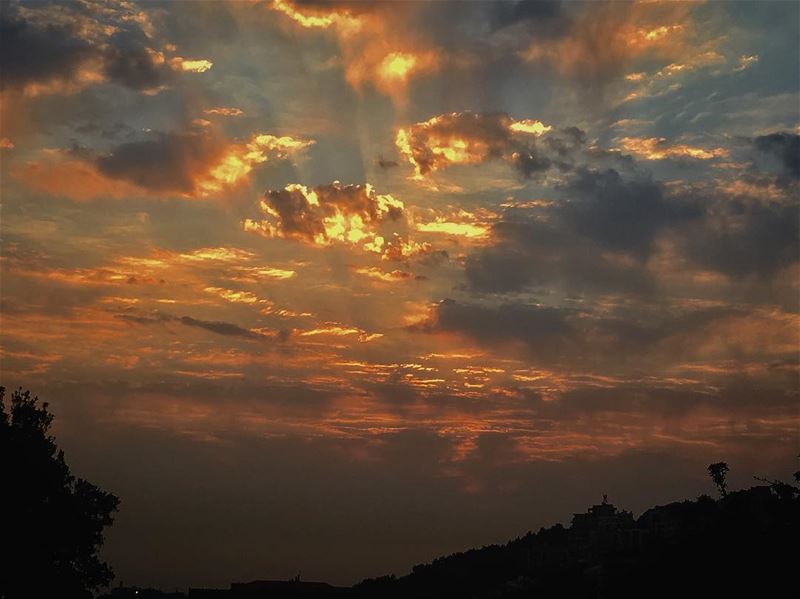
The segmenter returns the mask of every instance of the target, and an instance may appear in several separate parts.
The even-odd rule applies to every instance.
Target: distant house
[[[577,513],[573,515],[572,523],[569,531],[570,543],[578,552],[589,558],[594,558],[601,554],[617,550],[641,550],[646,531],[638,526],[631,512],[617,509],[614,505],[607,502],[605,495],[602,503],[594,505],[585,513]]]

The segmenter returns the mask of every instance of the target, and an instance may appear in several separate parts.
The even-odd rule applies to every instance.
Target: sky
[[[751,484],[753,475],[789,478],[800,450],[799,378],[800,3],[792,2],[357,2],[353,1],[3,2],[0,6],[1,376],[6,387],[25,386],[51,404],[58,441],[73,471],[122,498],[103,553],[124,583],[162,587],[225,586],[231,581],[295,576],[344,584],[410,567],[445,553],[498,542],[568,519],[602,497],[633,511],[713,491],[704,467],[721,459],[731,464],[731,487]]]

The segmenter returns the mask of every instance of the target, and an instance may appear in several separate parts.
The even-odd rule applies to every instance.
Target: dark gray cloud
[[[535,208],[534,213],[512,208],[492,229],[493,243],[467,257],[465,273],[470,286],[478,291],[507,292],[536,286],[555,285],[569,292],[608,291],[623,293],[653,293],[660,283],[647,264],[661,235],[668,235],[676,250],[694,266],[736,277],[755,275],[767,278],[800,259],[800,227],[795,186],[781,184],[781,179],[756,170],[740,175],[741,189],[693,184],[669,193],[662,184],[645,175],[624,176],[614,169],[596,170],[578,167],[560,188],[564,200]],[[789,160],[791,137],[768,137],[759,143]],[[777,181],[782,198],[765,201],[759,194],[768,194]]]
[[[160,324],[174,320],[174,317],[161,313],[156,313],[147,315],[143,315],[132,313],[120,313],[114,315],[115,318],[138,325],[147,325]]]
[[[696,204],[683,198],[667,199],[661,184],[649,178],[624,179],[615,169],[608,169],[600,171],[580,168],[563,189],[569,200],[559,211],[564,221],[576,232],[611,250],[629,252],[638,257],[646,257],[652,249],[656,234],[662,229],[699,217],[702,213]]]
[[[142,13],[136,13],[135,8],[122,5],[101,7],[92,3],[57,2],[24,3],[4,2],[0,8],[0,68],[2,72],[2,87],[23,87],[29,84],[68,83],[81,82],[81,70],[92,70],[94,82],[98,76],[137,91],[154,90],[175,80],[177,72],[163,54],[152,47],[153,43],[143,28]]]
[[[800,135],[787,132],[779,132],[757,137],[754,140],[754,145],[760,152],[771,155],[779,160],[784,174],[793,179],[800,179]]]
[[[109,45],[104,53],[104,71],[107,77],[112,81],[135,90],[150,90],[155,89],[170,82],[175,76],[174,72],[164,60],[158,60],[156,55],[147,47],[147,40],[141,32],[121,32],[111,37]]]
[[[0,80],[0,88],[22,86],[34,82],[48,81],[54,79],[68,79],[74,76],[83,62],[94,55],[95,49],[86,41],[78,37],[76,31],[66,24],[56,23],[41,26],[28,21],[19,12],[17,5],[9,2],[3,2],[0,6]]]
[[[712,308],[650,311],[643,307],[612,311],[608,314],[584,308],[553,307],[517,302],[498,304],[459,303],[449,298],[438,303],[427,320],[411,327],[412,331],[428,333],[457,333],[470,338],[482,346],[497,348],[510,343],[519,345],[530,356],[544,364],[602,367],[612,365],[618,369],[629,365],[640,366],[654,359],[662,367],[676,360],[684,360],[700,343],[707,343],[711,335],[727,335],[718,325],[736,322],[749,318],[749,311],[724,306]],[[757,356],[758,348],[749,348],[738,341],[729,345],[729,353],[738,357],[751,352]]]
[[[510,303],[493,306],[459,303],[451,299],[446,299],[439,302],[429,320],[421,325],[415,325],[413,329],[428,332],[453,332],[467,335],[482,344],[491,345],[513,342],[523,342],[534,354],[549,355],[552,359],[564,351],[571,340],[575,337],[576,331],[571,323],[565,310],[525,304]]]
[[[211,164],[220,157],[224,147],[220,142],[201,132],[171,132],[167,133],[157,133],[150,139],[121,144],[112,150],[108,155],[98,158],[96,162],[98,169],[108,177],[125,180],[149,190],[191,193],[195,191],[195,184],[199,174],[205,173]]]
[[[85,135],[96,135],[105,140],[111,140],[116,141],[123,138],[129,139],[135,135],[136,131],[133,127],[121,122],[117,122],[107,125],[101,125],[95,122],[88,121],[79,125],[75,126],[75,131],[80,134]]]
[[[215,321],[208,321],[196,319],[188,316],[183,316],[178,319],[181,324],[193,327],[201,328],[220,335],[233,336],[238,336],[250,338],[258,337],[259,336],[248,330],[231,323]]]
[[[163,324],[171,322],[177,322],[186,326],[203,329],[219,335],[250,338],[261,338],[261,336],[237,325],[230,323],[218,321],[209,321],[186,316],[180,317],[158,312],[148,314],[124,313],[114,314],[115,318],[139,325],[148,325]]]
[[[784,412],[793,408],[799,398],[796,390],[787,392],[788,377],[772,374],[755,378],[743,373],[730,373],[719,381],[720,391],[711,395],[703,385],[669,386],[659,385],[649,381],[620,382],[609,388],[586,387],[568,390],[555,402],[542,402],[537,405],[537,413],[541,416],[557,419],[572,418],[602,412],[631,413],[646,413],[652,416],[665,417],[688,414],[702,406],[708,409],[735,410],[742,414],[753,411],[752,398],[758,396],[761,407]]]
[[[497,29],[522,23],[528,26],[538,23],[544,23],[552,27],[557,25],[556,21],[564,16],[564,3],[559,0],[548,0],[534,1],[521,0],[517,1],[488,3],[487,9],[490,13],[491,23]]]
[[[383,156],[379,156],[375,163],[378,166],[383,169],[387,169],[399,166],[398,165],[398,162],[394,160],[386,160]]]
[[[468,257],[465,272],[471,287],[479,291],[500,292],[516,291],[531,286],[559,285],[572,294],[590,291],[608,291],[646,293],[654,290],[654,282],[641,262],[617,260],[600,252],[594,243],[552,222],[532,218],[519,221],[504,220],[495,224],[492,229],[494,244],[478,251]]]
[[[513,210],[492,228],[494,243],[467,258],[466,275],[471,285],[478,290],[500,292],[517,290],[533,285],[557,284],[572,292],[592,290],[612,290],[626,292],[646,292],[654,290],[654,282],[646,270],[644,262],[651,253],[657,236],[664,229],[679,226],[697,219],[702,215],[701,207],[690,198],[668,198],[661,184],[646,176],[624,177],[615,169],[595,170],[579,167],[560,188],[564,200],[539,208],[532,216]]]
[[[710,199],[705,219],[694,224],[681,232],[682,245],[687,255],[694,263],[734,277],[756,275],[766,278],[800,260],[800,224],[798,220],[800,213],[797,201],[786,204],[773,202],[769,203],[744,197],[732,198],[724,196]]]

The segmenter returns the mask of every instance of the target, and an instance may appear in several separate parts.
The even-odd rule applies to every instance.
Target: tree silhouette
[[[113,523],[112,515],[117,509],[119,498],[82,479],[74,477],[49,431],[53,418],[46,402],[38,406],[38,398],[21,389],[12,393],[9,412],[5,412],[5,387],[0,387],[0,478],[2,485],[0,498],[0,599],[16,599],[22,597],[91,597],[94,590],[109,584],[113,577],[112,569],[98,558],[97,553],[103,542],[103,529]]]
[[[709,465],[707,469],[712,480],[716,486],[721,496],[724,497],[727,495],[727,483],[726,478],[729,468],[726,462],[717,462]]]

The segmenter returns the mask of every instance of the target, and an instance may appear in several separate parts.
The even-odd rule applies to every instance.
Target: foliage
[[[11,395],[10,410],[6,411],[4,387],[0,387],[0,473],[3,483],[0,493],[0,512],[2,519],[2,542],[0,546],[0,599],[14,599],[21,597],[90,597],[92,591],[109,584],[113,577],[112,569],[96,555],[104,541],[103,530],[114,522],[112,515],[118,508],[118,498],[83,479],[73,476],[53,436],[49,434],[53,418],[46,402],[39,405],[38,399],[20,388]]]
[[[712,480],[717,487],[720,496],[724,497],[727,493],[727,483],[726,479],[729,468],[726,462],[717,462],[709,465],[707,469]]]

